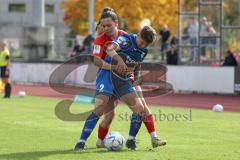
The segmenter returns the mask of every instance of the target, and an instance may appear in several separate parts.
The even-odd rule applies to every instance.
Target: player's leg
[[[142,119],[148,131],[151,136],[152,140],[152,146],[155,147],[163,145],[167,144],[166,143],[166,141],[164,141],[158,138],[157,135],[155,128],[153,115],[152,114],[147,104],[146,103],[145,99],[143,98],[142,91],[140,86],[136,86],[135,88],[136,88],[139,98],[141,101],[144,107],[144,113]],[[135,119],[136,117],[135,113],[133,113],[130,125],[129,137],[127,143],[128,148],[132,149],[131,146],[134,146],[135,140],[136,134],[137,136],[138,131],[140,128],[142,121],[138,121],[140,122],[136,124],[135,125],[136,121]]]
[[[77,151],[80,151],[84,149],[85,143],[88,138],[92,132],[98,122],[100,115],[101,117],[106,110],[107,105],[108,107],[108,102],[113,94],[113,87],[110,80],[109,76],[110,72],[105,71],[101,71],[98,75],[96,81],[96,90],[95,107],[93,111],[86,120],[84,126],[79,140],[75,147],[76,152]]]
[[[133,117],[132,115],[131,121],[129,135],[128,141],[126,142],[126,146],[132,150],[135,150],[136,146],[135,139],[135,137],[139,130],[141,126],[144,109],[144,107],[138,95],[134,86],[133,85],[131,80],[130,79],[126,79],[118,78],[120,77],[115,74],[112,74],[111,77],[112,83],[114,88],[114,92],[116,96],[120,98],[120,100],[126,103],[133,112]]]
[[[107,108],[104,114],[104,118],[99,125],[98,130],[98,139],[96,143],[97,148],[103,148],[104,146],[104,145],[103,141],[107,134],[109,130],[109,128],[113,119],[115,114],[115,110],[114,109],[117,105],[117,101],[115,97],[112,97],[108,102],[107,107],[105,108]]]
[[[4,89],[5,95],[4,93],[4,98],[10,98],[11,96],[11,92],[12,88],[11,87],[11,83],[10,83],[8,78],[3,78],[2,80],[5,85]]]
[[[99,123],[98,130],[98,138],[96,143],[96,147],[98,148],[102,148],[106,147],[104,145],[104,139],[109,131],[110,126],[115,114],[114,110],[108,113],[109,114],[104,115],[104,118],[100,124]]]
[[[133,93],[129,93],[121,97],[121,100],[126,103],[133,112],[131,119],[129,134],[128,141],[127,139],[126,145],[129,149],[134,150],[136,149],[136,142],[135,138],[141,126],[142,121],[144,116],[144,107],[141,101],[136,92],[131,92]]]
[[[93,111],[88,117],[85,122],[84,127],[83,127],[81,135],[76,145],[75,146],[74,150],[76,151],[80,151],[84,149],[85,143],[95,127],[100,117],[104,112],[107,105],[108,101],[110,98],[110,96],[102,94],[100,94],[96,96],[95,101],[95,107]]]
[[[145,116],[143,119],[143,122],[151,137],[152,147],[154,148],[160,146],[166,145],[166,141],[158,138],[157,133],[155,127],[154,118],[147,104],[146,103],[145,99],[142,97],[141,96],[141,100],[144,106],[144,110]]]
[[[10,98],[11,94],[11,84],[9,78],[9,69],[6,67],[1,67],[1,74],[2,82],[5,86],[4,91],[4,98]]]
[[[149,133],[151,137],[152,145],[154,148],[160,146],[166,145],[166,141],[164,140],[159,139],[157,135],[155,127],[154,118],[145,100],[143,96],[141,87],[139,86],[137,86],[135,87],[137,91],[142,103],[143,103],[145,116],[143,119],[143,122]]]
[[[114,89],[113,90],[114,94],[123,102],[127,104],[128,106],[133,112],[134,113],[132,117],[129,134],[130,135],[126,144],[126,146],[132,150],[133,150],[136,148],[135,137],[139,130],[140,129],[143,115],[144,109],[143,105],[138,95],[134,86],[133,85],[131,80],[129,79],[124,78],[117,74],[113,72],[111,74],[110,80],[111,79],[113,86]]]

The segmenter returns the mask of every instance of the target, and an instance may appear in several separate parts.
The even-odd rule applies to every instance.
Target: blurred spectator
[[[84,39],[82,43],[82,45],[79,45],[81,44],[77,41],[75,46],[73,48],[69,54],[70,54],[70,57],[77,56],[85,54],[86,56],[86,54],[90,55],[92,51],[93,46],[94,38],[90,33],[89,35],[87,35]]]
[[[93,47],[94,37],[90,34],[88,35],[87,35],[83,41],[83,45],[85,49],[85,54],[91,54]]]
[[[78,41],[70,53],[70,57],[78,56],[82,54],[85,50],[85,48],[79,44],[79,43]]]
[[[191,25],[191,21],[189,20],[187,21],[187,25],[183,30],[183,35],[182,39],[185,41],[189,40],[189,29]]]
[[[178,44],[178,39],[176,35],[173,35],[171,38],[170,45],[174,45],[177,46]]]
[[[171,45],[171,47],[169,51],[167,53],[167,64],[170,65],[177,65],[178,63],[178,56],[177,49],[175,45]]]
[[[200,35],[204,37],[208,36],[207,35],[208,22],[206,17],[202,17],[202,19],[200,21]]]
[[[9,45],[9,50],[10,54],[12,54],[16,51],[15,50],[13,42],[10,42]]]
[[[215,51],[217,43],[217,37],[216,39],[217,33],[212,24],[212,22],[208,22],[208,26],[207,30],[208,36],[208,41],[211,54],[211,59],[214,60],[217,58],[216,52]]]
[[[224,61],[223,66],[238,66],[238,64],[235,58],[233,53],[229,50],[227,52],[227,56],[226,56]]]
[[[161,57],[163,61],[165,58],[165,53],[168,48],[168,41],[170,37],[171,34],[169,30],[168,29],[168,25],[167,27],[166,23],[160,31],[161,41]]]
[[[190,62],[192,63],[197,62],[195,61],[199,58],[197,44],[198,46],[198,39],[199,25],[196,19],[192,18],[191,17],[191,22],[190,20],[191,24],[189,30],[189,35],[191,47],[192,47],[191,51],[191,55]]]
[[[240,53],[237,53],[235,57],[235,59],[236,59],[238,64],[240,64]]]
[[[202,19],[200,21],[200,34],[201,38],[200,42],[202,46],[200,52],[201,50],[201,59],[205,59],[206,53],[206,46],[205,46],[208,42],[208,22],[206,17],[202,17]]]

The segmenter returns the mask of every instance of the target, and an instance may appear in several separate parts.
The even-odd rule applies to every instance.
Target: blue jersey
[[[136,43],[136,39],[137,35],[135,34],[124,34],[115,39],[113,42],[114,43],[117,45],[118,45],[119,50],[117,51],[120,55],[125,57],[125,59],[124,59],[126,64],[129,63],[135,63],[142,62],[146,56],[148,51],[146,48],[138,48]]]

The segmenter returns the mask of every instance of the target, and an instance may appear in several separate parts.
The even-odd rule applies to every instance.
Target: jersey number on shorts
[[[104,86],[104,84],[101,84],[100,87],[99,92],[103,92]]]

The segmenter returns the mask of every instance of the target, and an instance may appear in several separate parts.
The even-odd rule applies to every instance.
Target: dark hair
[[[117,21],[118,19],[116,14],[113,9],[109,7],[105,7],[102,12],[100,19],[98,22],[97,27],[96,25],[96,29],[97,31],[99,24],[100,26],[101,21],[100,23],[101,19],[108,18],[112,18],[113,21]]]
[[[150,26],[145,26],[141,29],[140,34],[141,38],[148,43],[150,43],[154,42],[157,38],[157,34],[155,30],[156,29],[154,29]]]
[[[233,52],[229,49],[228,51],[227,49],[227,54],[233,54]]]
[[[85,46],[92,45],[90,44],[94,41],[94,37],[90,34],[86,36],[83,41],[82,44]]]

